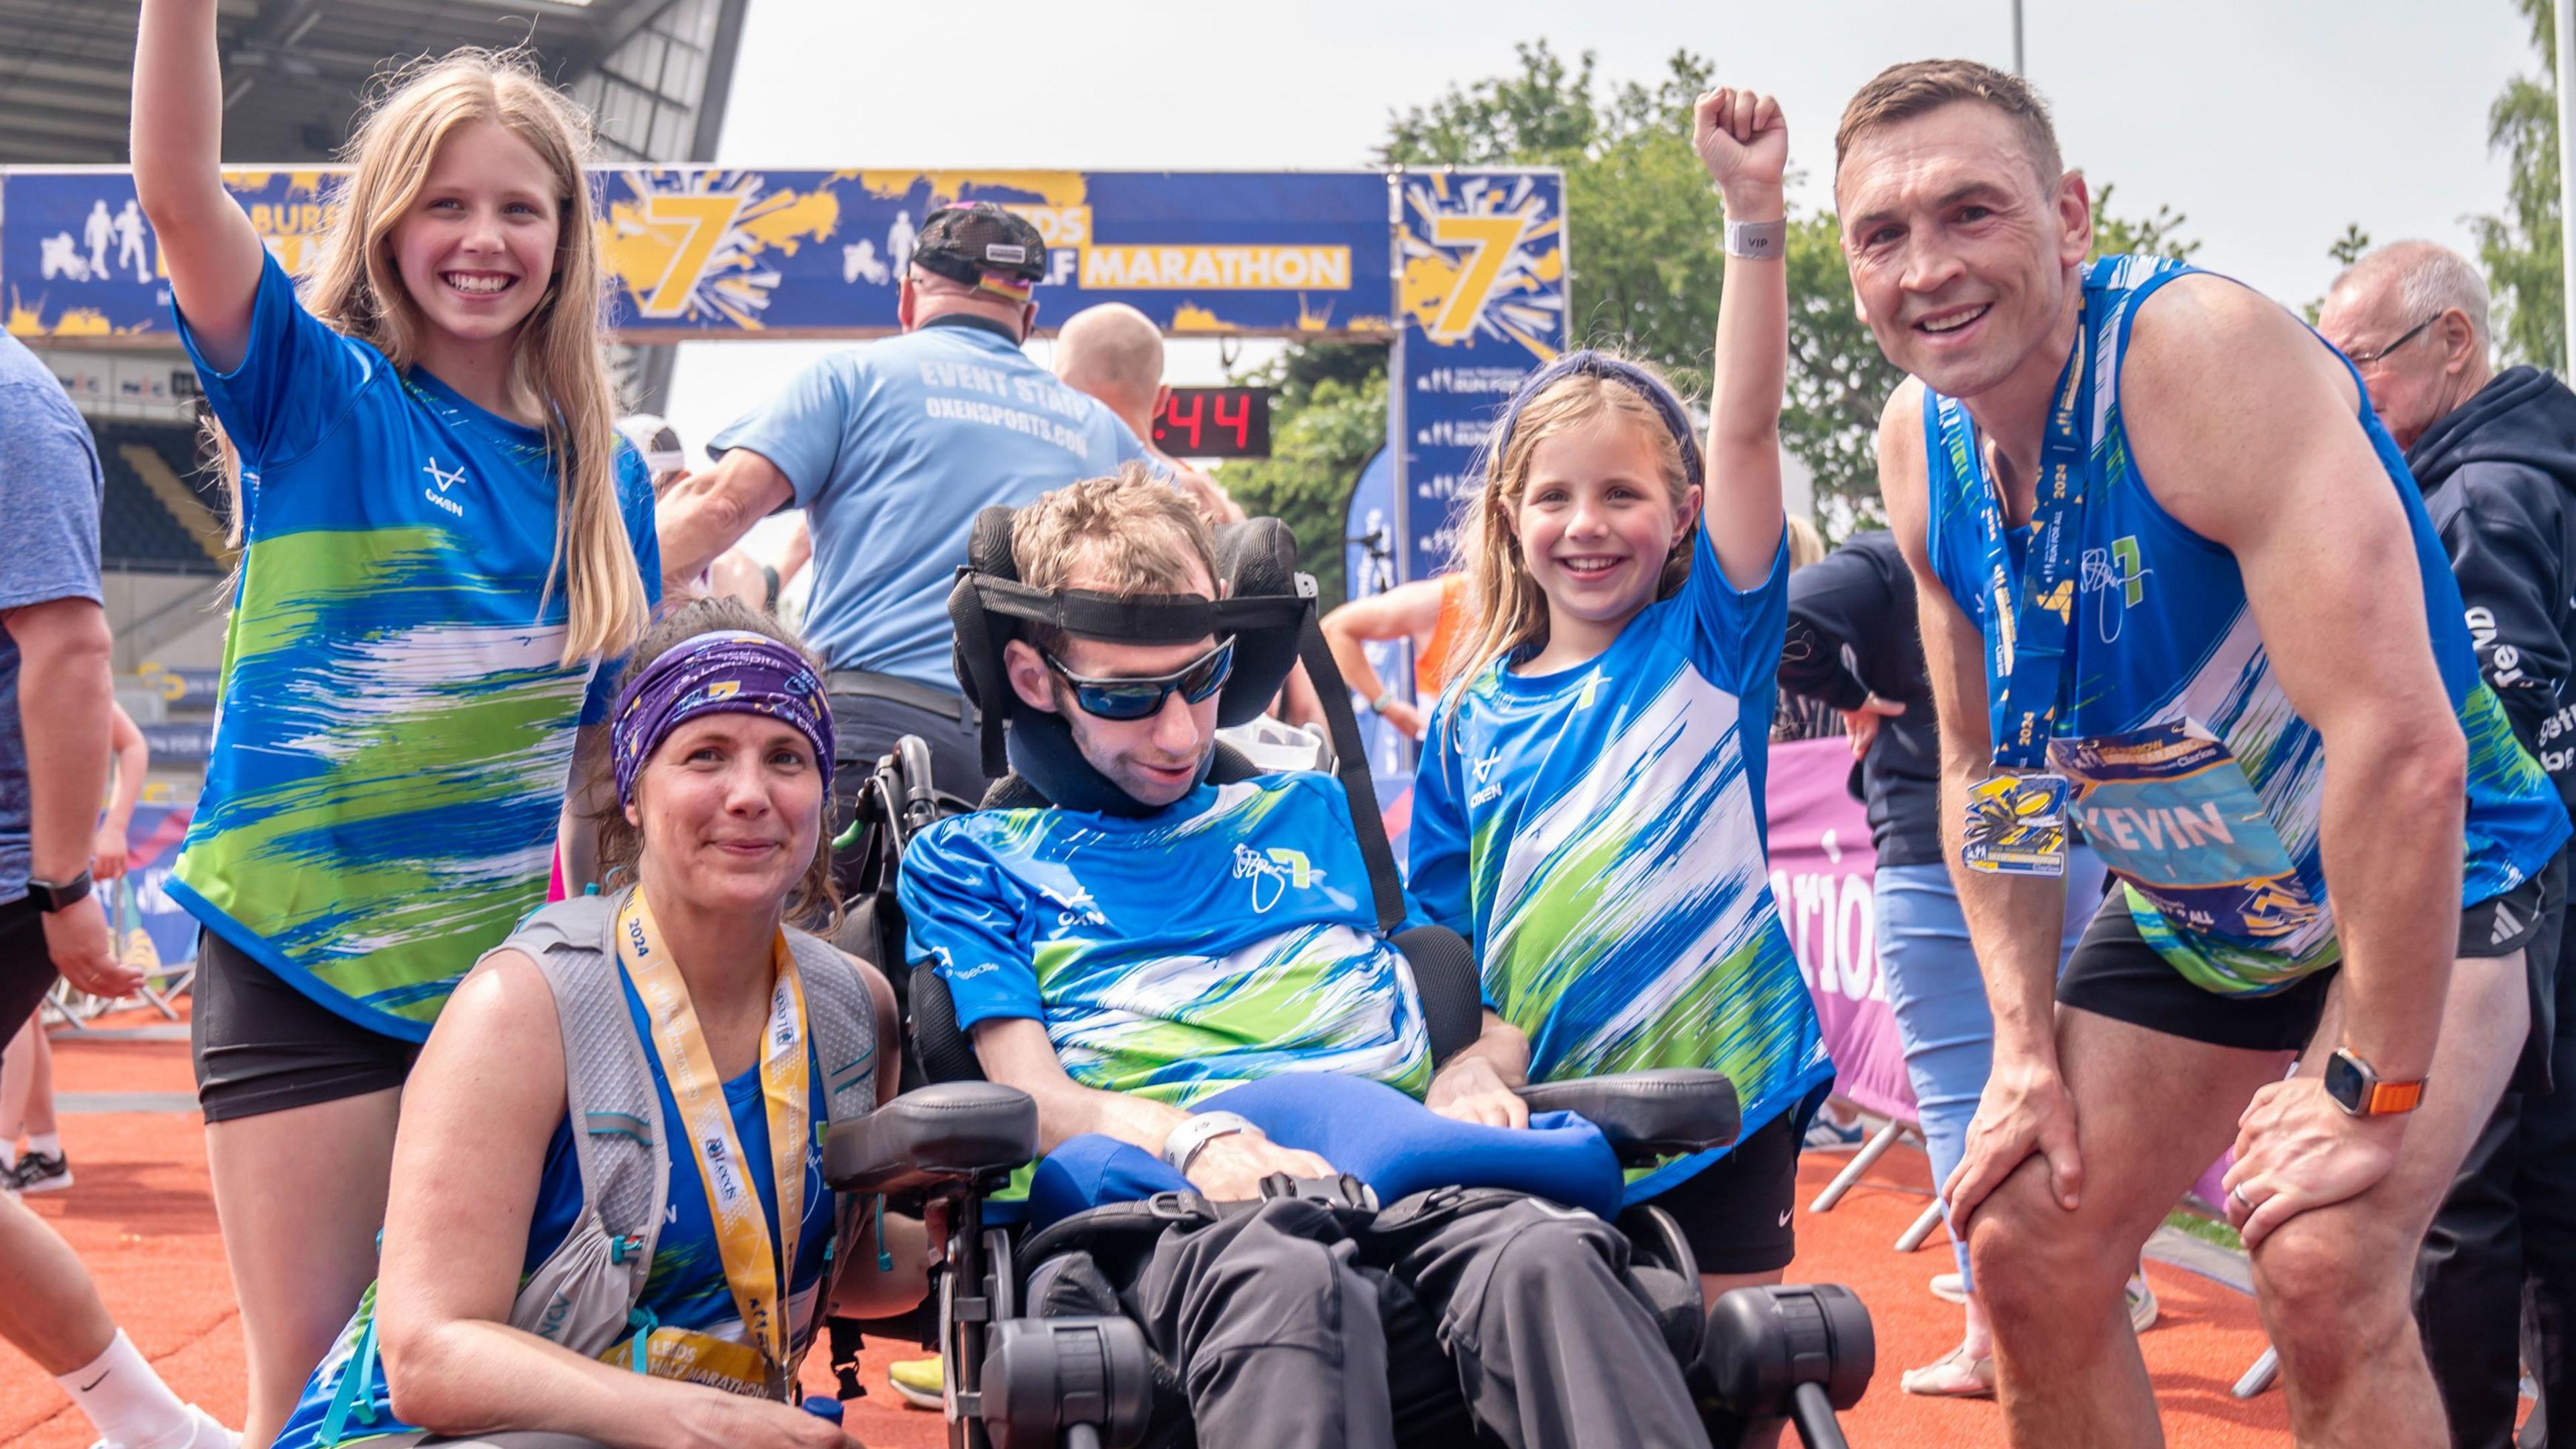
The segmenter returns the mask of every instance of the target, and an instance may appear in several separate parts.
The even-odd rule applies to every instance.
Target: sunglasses
[[[1176,690],[1187,704],[1201,703],[1219,691],[1231,677],[1236,639],[1229,636],[1200,658],[1170,674],[1150,677],[1090,678],[1073,673],[1052,656],[1041,651],[1041,659],[1072,687],[1081,710],[1098,718],[1115,721],[1136,721],[1157,714]]]

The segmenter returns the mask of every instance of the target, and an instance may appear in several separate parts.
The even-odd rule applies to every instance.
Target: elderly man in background
[[[2488,289],[2469,260],[2430,242],[2405,241],[2369,254],[2335,281],[2319,317],[2320,330],[2358,367],[2376,413],[2402,448],[2450,556],[2481,667],[2525,747],[2539,760],[2564,801],[2576,805],[2576,701],[2565,698],[2576,649],[2576,600],[2568,571],[2576,519],[2566,489],[2576,485],[2576,394],[2550,373],[2525,365],[2491,372]],[[2423,1246],[2417,1286],[2417,1316],[2456,1446],[2505,1446],[2514,1440],[2520,1314],[2527,1282],[2537,1331],[2532,1366],[2544,1389],[2536,1418],[2544,1424],[2567,1387],[2567,1340],[2576,1306],[2576,1023],[2569,1023],[2571,982],[2551,964],[2533,971],[2532,1023],[2519,1075],[2470,1153]]]
[[[1153,420],[1165,395],[1163,337],[1153,322],[1140,310],[1122,303],[1105,303],[1078,312],[1061,327],[1055,342],[1054,369],[1060,381],[1102,402],[1134,432],[1163,479],[1190,498],[1211,527],[1244,520],[1245,513],[1212,478],[1165,453],[1153,445]]]
[[[1039,313],[1031,289],[1047,275],[1047,247],[1033,223],[990,202],[935,210],[915,238],[897,304],[904,335],[837,352],[809,367],[772,404],[722,429],[707,448],[715,466],[675,484],[656,501],[665,578],[695,578],[763,517],[791,504],[807,510],[816,575],[803,632],[825,659],[841,764],[844,801],[899,736],[918,735],[929,744],[938,788],[971,801],[985,790],[975,715],[955,686],[946,602],[954,571],[965,563],[972,521],[987,505],[1025,506],[1043,493],[1144,456],[1140,442],[1107,406],[1061,383],[1021,352]]]

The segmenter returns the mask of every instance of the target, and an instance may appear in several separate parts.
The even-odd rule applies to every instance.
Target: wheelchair
[[[1050,1261],[1072,1250],[1147,1242],[1184,1218],[1163,1200],[1092,1209],[1024,1235],[993,1220],[985,1201],[1036,1155],[1036,1105],[1023,1093],[985,1081],[942,979],[927,965],[909,975],[892,969],[910,1042],[903,1095],[871,1117],[836,1128],[825,1146],[824,1173],[836,1190],[886,1194],[896,1209],[922,1215],[935,1245],[931,1320],[832,1324],[832,1356],[850,1398],[859,1332],[918,1339],[945,1357],[944,1410],[951,1449],[1138,1445],[1156,1425],[1156,1362],[1139,1325],[1117,1316],[1034,1316],[1030,1289]],[[1858,1402],[1875,1367],[1868,1312],[1848,1289],[1824,1284],[1737,1290],[1703,1313],[1694,1256],[1670,1215],[1649,1202],[1619,1215],[1639,1282],[1649,1289],[1716,1446],[1735,1445],[1753,1425],[1789,1419],[1811,1449],[1844,1444],[1834,1413]],[[1440,926],[1401,928],[1400,889],[1343,683],[1316,628],[1312,580],[1293,572],[1294,546],[1276,520],[1258,519],[1219,532],[1219,562],[1244,691],[1228,686],[1218,724],[1237,725],[1260,713],[1290,668],[1303,661],[1322,700],[1385,931],[1410,964],[1436,1062],[1474,1041],[1482,1027],[1481,985],[1467,942]],[[1000,641],[1015,619],[1077,622],[1083,596],[1047,596],[1018,584],[1009,549],[1010,511],[994,508],[981,517],[950,605],[960,682],[985,713],[986,809],[1082,803],[1087,782],[1056,719],[1017,706],[999,672]],[[906,960],[894,883],[910,836],[964,805],[932,790],[927,747],[906,739],[863,782],[839,864],[848,906],[838,945],[882,964]],[[1571,1110],[1599,1127],[1625,1166],[1733,1143],[1741,1121],[1733,1085],[1715,1071],[1655,1071],[1523,1087],[1532,1111]],[[1358,1209],[1366,1191],[1356,1181],[1298,1182],[1281,1175],[1263,1184],[1265,1197],[1307,1196]],[[1253,777],[1250,763],[1220,741],[1208,779],[1220,785]],[[1182,638],[1209,633],[1202,620],[1170,626]],[[1120,604],[1119,624],[1134,628],[1140,611]]]

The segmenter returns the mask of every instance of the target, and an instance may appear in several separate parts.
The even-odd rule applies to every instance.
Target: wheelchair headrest
[[[1215,530],[1220,601],[1189,595],[1117,596],[1081,590],[1043,591],[1020,582],[1011,544],[1016,510],[996,506],[981,511],[970,533],[968,565],[959,571],[948,606],[955,637],[953,665],[963,692],[982,712],[982,765],[989,777],[1016,773],[1045,798],[1064,807],[1125,815],[1152,813],[1083,759],[1064,718],[1025,705],[1008,681],[1003,651],[1028,623],[1043,623],[1071,634],[1123,643],[1165,644],[1232,635],[1236,640],[1233,672],[1219,695],[1218,726],[1233,728],[1263,714],[1297,662],[1299,636],[1316,606],[1314,580],[1296,570],[1295,538],[1277,518],[1252,519]]]

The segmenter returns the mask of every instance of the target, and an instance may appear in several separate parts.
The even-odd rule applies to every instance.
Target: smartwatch
[[[2368,1063],[2348,1049],[2338,1048],[2328,1057],[2324,1074],[2324,1089],[2331,1100],[2345,1113],[2358,1117],[2401,1114],[2414,1110],[2420,1103],[2426,1082],[2422,1079],[2404,1082],[2385,1082]]]
[[[90,871],[85,868],[68,881],[56,883],[30,877],[27,883],[27,895],[39,911],[46,914],[57,913],[91,895],[93,881]]]

